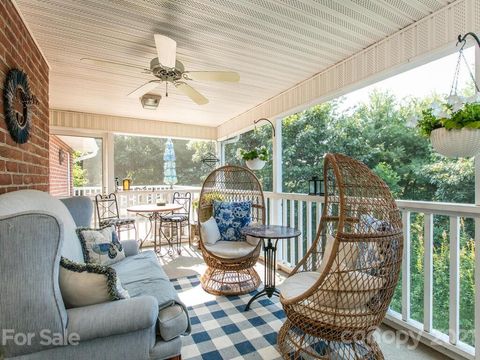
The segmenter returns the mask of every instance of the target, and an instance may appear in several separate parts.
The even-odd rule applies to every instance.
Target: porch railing
[[[397,301],[400,305],[395,309],[390,309],[385,320],[390,326],[404,331],[429,345],[439,346],[447,350],[449,355],[461,358],[474,359],[475,348],[460,340],[460,279],[461,225],[469,221],[477,236],[476,229],[480,219],[480,206],[460,204],[397,200],[397,204],[402,213],[404,233],[404,248],[401,280],[398,291],[401,295]],[[282,242],[277,252],[277,262],[288,271],[301,259],[313,242],[319,222],[323,204],[323,197],[300,194],[266,192],[267,223],[298,227],[303,233],[297,242],[293,239]],[[449,307],[448,314],[439,314],[448,317],[449,329],[448,333],[435,329],[433,312],[434,306],[434,256],[437,246],[448,246],[449,254],[448,267],[448,287]],[[122,214],[126,214],[126,209],[133,205],[154,203],[158,200],[170,201],[176,189],[165,189],[161,190],[139,190],[117,193]],[[417,259],[412,259],[412,240],[414,236],[422,252],[422,264],[423,274],[417,275],[423,278],[423,297],[421,304],[423,316],[412,318],[412,292],[412,261]],[[195,200],[199,197],[200,188],[188,188]],[[140,230],[147,231],[148,222],[140,220]],[[443,232],[442,244],[434,237]],[[196,214],[192,207],[191,219],[196,220]],[[433,221],[441,216],[444,221]],[[473,304],[475,299],[471,298]]]

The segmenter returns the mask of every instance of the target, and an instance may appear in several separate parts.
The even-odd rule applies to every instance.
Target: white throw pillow
[[[92,264],[79,264],[62,257],[60,262],[59,279],[60,290],[65,304],[67,308],[87,306],[110,301],[130,298],[128,293],[122,286],[114,268]]]
[[[203,241],[208,244],[213,245],[218,241],[220,240],[221,236],[216,220],[212,217],[205,222],[201,223],[200,229],[202,238]]]
[[[114,226],[107,226],[99,229],[78,228],[77,233],[81,243],[84,255],[84,259],[86,263],[96,264],[105,266],[113,264],[125,258],[125,253],[122,245],[119,240]]]

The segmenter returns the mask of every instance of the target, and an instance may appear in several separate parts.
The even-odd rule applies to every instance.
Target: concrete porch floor
[[[410,360],[446,360],[450,358],[421,343],[416,342],[410,338],[407,342],[406,336],[401,335],[394,329],[383,324],[378,330],[376,334],[378,341],[386,360],[404,360],[408,358]],[[205,271],[206,266],[200,253],[196,249],[190,248],[187,244],[182,247],[182,254],[180,255],[159,257],[159,262],[164,266],[164,270],[171,279],[194,275],[201,275]],[[263,278],[264,267],[262,263],[257,263],[256,269],[261,278]],[[277,271],[277,283],[281,283],[285,277],[286,274]],[[393,341],[396,337],[400,341]]]

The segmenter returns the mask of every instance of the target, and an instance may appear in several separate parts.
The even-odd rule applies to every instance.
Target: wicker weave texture
[[[397,284],[402,258],[403,238],[400,212],[386,184],[364,164],[341,154],[327,154],[324,163],[324,178],[326,186],[325,204],[316,237],[310,249],[288,277],[294,276],[304,271],[312,271],[320,273],[318,280],[305,292],[294,298],[280,298],[288,319],[279,333],[278,342],[284,358],[352,359],[382,359],[383,355],[372,337],[374,331],[384,318]]]
[[[214,200],[231,202],[236,201],[250,201],[252,205],[251,218],[253,223],[265,224],[265,202],[262,187],[257,177],[247,168],[237,166],[227,165],[214,170],[205,180],[200,194],[198,212],[199,223],[207,221],[212,215]],[[216,295],[237,295],[247,293],[257,288],[260,283],[260,278],[253,267],[256,263],[260,253],[261,243],[248,255],[235,259],[225,259],[217,256],[206,249],[200,232],[199,246],[208,268],[201,279],[203,290]]]

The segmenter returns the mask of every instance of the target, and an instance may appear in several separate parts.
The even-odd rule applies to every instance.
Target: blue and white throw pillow
[[[217,223],[221,236],[221,240],[226,241],[245,241],[245,236],[241,231],[244,227],[250,224],[251,220],[251,209],[252,205],[250,201],[228,202],[214,201],[213,211],[214,209],[214,217]]]
[[[122,245],[119,240],[114,226],[107,226],[99,229],[79,228],[76,231],[81,243],[85,262],[92,264],[96,264],[106,266],[113,264],[125,258],[125,253]]]

